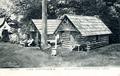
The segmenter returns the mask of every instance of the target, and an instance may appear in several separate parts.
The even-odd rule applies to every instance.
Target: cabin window
[[[96,38],[96,42],[99,42],[100,40],[99,36],[97,34]]]
[[[108,41],[109,39],[109,37],[107,36],[101,36],[100,39],[102,42]]]

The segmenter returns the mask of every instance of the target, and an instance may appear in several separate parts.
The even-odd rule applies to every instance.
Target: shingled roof
[[[59,25],[61,21],[62,20],[52,19],[48,19],[47,22],[47,33],[49,34],[53,34],[56,29]],[[39,31],[43,30],[42,29],[42,20],[40,19],[32,19],[33,22]]]
[[[95,16],[87,16],[73,15],[64,15],[64,18],[66,16],[73,24],[80,32],[82,35],[82,36],[86,36],[99,35],[111,34],[112,33],[109,29],[100,19]]]

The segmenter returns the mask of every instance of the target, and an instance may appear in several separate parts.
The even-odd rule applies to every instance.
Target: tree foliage
[[[5,10],[1,8],[0,9],[0,17],[4,17],[5,15]]]
[[[112,18],[114,16],[119,16],[120,8],[120,0],[49,0],[48,3],[48,18],[56,18],[61,15],[68,13],[72,14],[73,12],[73,14],[86,15],[103,15],[109,13],[107,14],[111,14]],[[6,11],[7,13],[11,14],[15,13],[13,14],[22,14],[26,15],[31,18],[41,18],[41,8],[42,8],[41,4],[41,0],[1,0],[1,5],[3,4],[3,7],[1,6],[0,13],[2,12],[2,13]],[[64,1],[65,2],[60,2],[60,1]],[[1,9],[4,9],[4,11],[2,10]]]

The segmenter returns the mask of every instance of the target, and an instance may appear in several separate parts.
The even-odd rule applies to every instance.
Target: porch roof
[[[69,17],[68,18],[73,24],[80,32],[82,35],[82,36],[86,36],[99,35],[111,34],[112,33],[109,29],[100,19],[95,16],[87,16],[73,15],[63,15],[65,16]]]
[[[47,33],[49,34],[53,34],[55,30],[56,30],[59,25],[61,21],[62,20],[54,19],[48,19],[47,22]],[[32,19],[33,22],[39,31],[43,30],[42,29],[42,20],[40,19]]]

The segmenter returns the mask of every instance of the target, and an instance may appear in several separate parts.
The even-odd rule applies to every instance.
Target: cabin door
[[[70,31],[66,31],[62,32],[62,47],[65,48],[71,48],[71,42],[70,35]]]
[[[8,42],[10,39],[9,38],[9,34],[8,30],[3,30],[2,33],[2,39],[4,42]]]
[[[34,39],[35,41],[36,34],[37,33],[33,31],[31,32],[30,33],[30,38]]]

